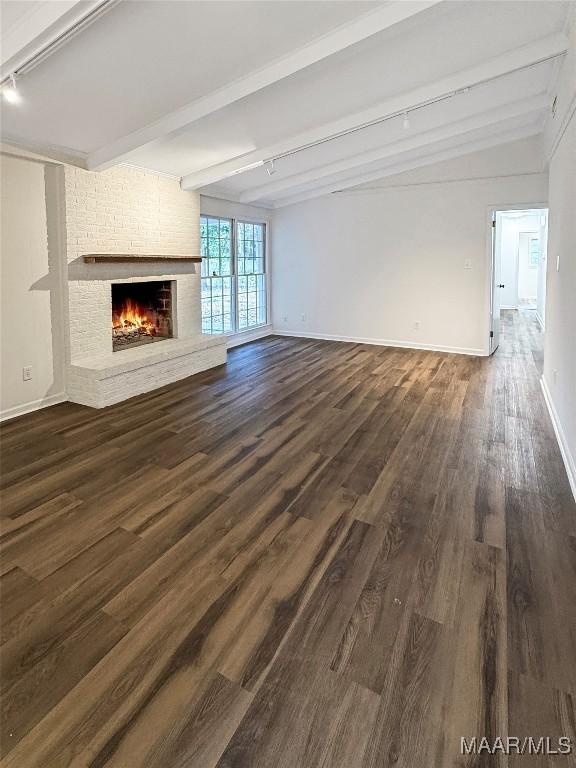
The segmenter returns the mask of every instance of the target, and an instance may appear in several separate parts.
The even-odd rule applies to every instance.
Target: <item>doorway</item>
[[[500,311],[504,309],[522,312],[534,313],[543,330],[545,319],[546,264],[546,253],[548,218],[548,208],[533,206],[528,208],[516,208],[496,209],[492,210],[492,263],[490,337],[490,355],[498,348],[500,337]]]

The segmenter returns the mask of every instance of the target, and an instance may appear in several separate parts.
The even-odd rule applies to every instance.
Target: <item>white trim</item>
[[[67,395],[63,392],[57,394],[6,409],[0,412],[0,422],[7,420],[57,404],[68,401]]]
[[[297,337],[331,341],[335,341],[401,348],[435,351],[442,352],[475,356],[487,356],[486,350],[475,348],[454,347],[441,345],[418,343],[418,342],[371,338],[367,337],[353,337],[330,334],[324,334],[308,332],[285,331],[274,329],[274,335],[293,337]]]
[[[274,332],[271,324],[268,324],[236,333],[229,334],[226,336],[227,340],[227,348],[230,349],[240,345],[266,337],[274,334]]]
[[[547,407],[560,450],[572,492],[576,501],[576,463],[572,455],[564,432],[549,389],[543,375],[540,380],[542,390]]]

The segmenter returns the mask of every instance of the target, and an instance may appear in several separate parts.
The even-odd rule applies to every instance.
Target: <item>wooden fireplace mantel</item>
[[[85,263],[108,263],[131,262],[171,262],[194,263],[200,263],[203,259],[200,257],[169,255],[153,255],[119,254],[86,254],[82,256]]]

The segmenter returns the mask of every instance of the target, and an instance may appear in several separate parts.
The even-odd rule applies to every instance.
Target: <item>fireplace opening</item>
[[[146,282],[112,284],[112,329],[113,351],[118,351],[140,345],[164,340],[173,336],[172,296],[172,281],[148,281]]]

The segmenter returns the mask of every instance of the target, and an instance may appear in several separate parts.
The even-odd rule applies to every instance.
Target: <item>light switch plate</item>
[[[465,259],[464,264],[464,269],[466,269],[468,270],[472,268],[472,263],[471,259]]]

